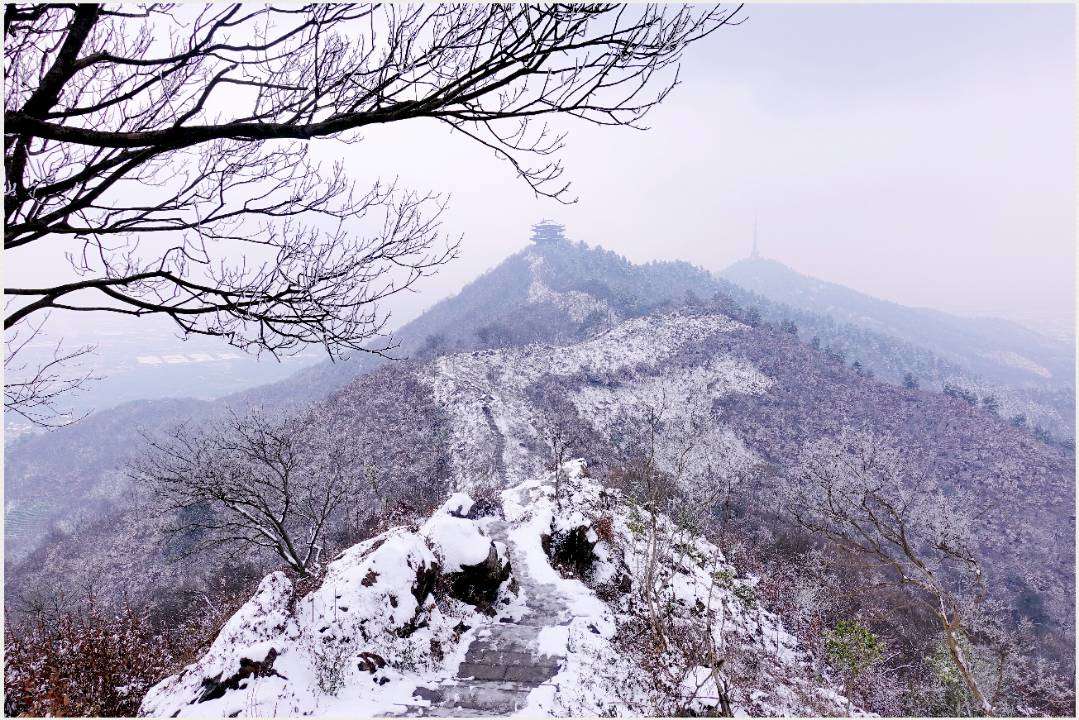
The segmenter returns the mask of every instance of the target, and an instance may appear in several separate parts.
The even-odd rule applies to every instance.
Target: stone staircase
[[[488,536],[507,547],[516,581],[528,612],[517,621],[502,617],[502,622],[480,630],[470,645],[455,677],[437,686],[418,688],[414,695],[418,700],[430,702],[411,706],[407,714],[415,716],[507,716],[524,707],[530,692],[548,681],[558,672],[563,658],[541,654],[539,650],[539,635],[544,628],[568,625],[573,618],[569,608],[554,586],[541,584],[526,575],[526,563],[516,556],[514,547],[508,538],[505,521],[497,520],[487,525]]]

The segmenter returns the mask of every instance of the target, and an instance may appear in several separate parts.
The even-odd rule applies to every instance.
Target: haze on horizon
[[[359,183],[397,175],[402,185],[452,194],[444,229],[464,236],[461,257],[392,306],[397,327],[527,244],[530,224],[547,216],[565,224],[570,238],[604,246],[637,262],[681,259],[717,271],[749,254],[754,218],[759,218],[761,253],[804,273],[902,304],[1074,327],[1075,267],[1075,9],[1068,5],[1018,6],[763,5],[746,7],[744,24],[722,30],[686,54],[680,87],[651,115],[649,132],[609,131],[573,122],[562,156],[577,204],[566,206],[533,196],[508,165],[477,146],[424,121],[373,128],[358,146],[318,140],[316,152],[343,160]],[[50,276],[46,261],[32,267],[9,266],[8,275]],[[102,326],[117,327],[140,321],[92,318]],[[91,319],[53,317],[59,328]]]

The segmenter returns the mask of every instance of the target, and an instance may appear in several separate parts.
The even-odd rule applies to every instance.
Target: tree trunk
[[[658,547],[658,526],[655,503],[653,502],[650,509],[651,513],[649,548],[649,553],[647,558],[645,584],[646,596],[653,633],[661,651],[665,651],[667,647],[666,636],[659,618],[659,613],[656,603],[655,571],[657,563]]]
[[[979,687],[967,662],[954,627],[945,626],[945,639],[952,659],[964,682],[976,708],[981,715],[987,717],[992,717],[995,713]]]

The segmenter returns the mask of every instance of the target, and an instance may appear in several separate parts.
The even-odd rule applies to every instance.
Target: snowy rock
[[[328,565],[318,587],[303,598],[295,598],[291,583],[280,571],[267,577],[249,602],[233,615],[203,658],[151,689],[140,708],[141,715],[217,717],[243,715],[347,714],[350,708],[363,707],[371,714],[388,714],[409,704],[418,682],[452,674],[462,657],[470,635],[462,627],[473,628],[490,621],[469,605],[449,597],[436,597],[436,585],[442,570],[439,558],[452,539],[468,538],[487,550],[478,562],[485,562],[494,545],[468,520],[456,519],[441,511],[431,519],[439,521],[418,534],[398,527],[351,548]],[[454,560],[470,560],[471,548],[461,547]],[[442,518],[465,524],[445,533]]]

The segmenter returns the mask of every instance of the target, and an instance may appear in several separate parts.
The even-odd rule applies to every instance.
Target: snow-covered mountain
[[[620,427],[661,411],[655,464],[691,487],[687,497],[708,495],[708,479],[743,477],[752,467],[788,464],[803,443],[834,428],[872,424],[901,443],[935,443],[952,483],[976,478],[992,494],[997,477],[993,451],[1024,465],[1028,494],[1009,509],[1015,524],[1000,527],[991,574],[1011,577],[1033,563],[1056,564],[1062,578],[1072,566],[1058,555],[1068,526],[1051,517],[1070,487],[1066,472],[998,419],[939,394],[897,389],[836,366],[785,333],[752,328],[721,311],[700,309],[635,317],[572,345],[528,345],[443,355],[426,363],[394,367],[366,376],[321,404],[313,417],[341,435],[339,443],[371,462],[370,450],[408,432],[408,452],[423,457],[426,445],[404,415],[378,429],[371,403],[416,402],[400,391],[405,375],[438,409],[442,431],[427,433],[443,455],[451,499],[417,526],[393,528],[347,550],[325,568],[316,588],[300,590],[281,573],[271,574],[197,662],[149,692],[142,709],[147,715],[334,714],[362,705],[372,714],[666,714],[715,711],[722,697],[734,711],[753,715],[854,713],[819,659],[806,654],[755,592],[756,578],[741,575],[716,546],[663,517],[654,527],[641,504],[588,476],[578,461],[551,473],[550,423],[576,423],[579,442],[565,450],[583,453],[610,482]],[[672,644],[656,658],[635,643],[648,623],[649,586],[674,637],[713,638],[705,647]],[[648,579],[648,556],[658,546],[662,570]],[[668,676],[656,681],[656,667],[667,668]],[[394,473],[410,461],[397,455]],[[929,418],[935,433],[917,427]]]
[[[674,313],[629,320],[592,339],[569,346],[525,346],[446,356],[435,361],[424,373],[438,403],[447,409],[453,431],[449,449],[457,487],[468,487],[480,481],[516,482],[537,476],[547,459],[536,449],[542,447],[543,408],[528,392],[540,382],[567,389],[571,411],[590,424],[597,435],[605,433],[614,413],[646,403],[668,403],[667,423],[684,419],[697,402],[706,404],[732,393],[762,394],[773,383],[750,363],[730,356],[716,355],[700,366],[676,367],[662,373],[652,372],[681,351],[715,335],[746,328],[725,315]],[[731,465],[752,463],[752,454],[731,434],[719,426],[709,429],[699,444]],[[604,382],[601,375],[618,374],[619,382]]]
[[[259,404],[323,430],[323,441],[365,478],[373,472],[387,497],[355,500],[346,531],[332,537],[333,546],[346,552],[320,575],[317,584],[273,574],[188,673],[165,683],[147,697],[146,713],[270,712],[270,705],[239,706],[265,691],[294,711],[342,709],[338,702],[368,702],[419,713],[424,704],[495,702],[555,713],[596,714],[640,708],[663,715],[686,708],[654,708],[689,676],[651,686],[609,662],[583,667],[571,656],[538,657],[533,643],[574,626],[569,582],[599,605],[581,647],[595,641],[600,658],[644,652],[626,639],[640,636],[639,583],[607,582],[605,563],[633,555],[643,526],[638,498],[609,489],[625,480],[626,446],[651,419],[659,437],[652,462],[688,486],[687,506],[710,491],[706,483],[721,479],[732,502],[731,515],[751,516],[761,532],[782,535],[767,500],[808,445],[851,428],[871,431],[931,461],[938,489],[973,488],[995,504],[1008,497],[1008,513],[982,521],[987,576],[1016,619],[1035,623],[1043,643],[1066,656],[1072,644],[1074,455],[985,408],[933,390],[903,387],[855,367],[809,337],[828,328],[886,360],[928,357],[895,351],[902,341],[847,326],[752,296],[685,264],[636,265],[598,249],[561,243],[529,247],[409,325],[400,336],[409,361],[313,368],[287,382],[214,403],[174,401],[131,405],[93,416],[75,427],[13,444],[6,458],[8,514],[36,503],[48,504],[29,536],[47,539],[34,553],[8,554],[7,598],[38,597],[58,587],[94,586],[104,597],[126,597],[163,619],[203,612],[199,595],[223,584],[246,595],[278,563],[272,553],[222,548],[189,560],[183,540],[161,539],[170,516],[132,488],[123,469],[143,444],[139,432],[164,433],[178,421],[210,422],[230,404],[240,410]],[[752,714],[846,712],[817,661],[790,660],[780,627],[804,629],[785,606],[776,618],[740,572],[747,558],[731,554],[711,578],[759,618],[734,633],[750,666],[724,665],[737,706]],[[581,530],[570,547],[588,538],[589,555],[546,555],[545,566],[512,540],[525,522],[516,507],[543,508],[553,468],[571,456],[585,459],[593,478],[577,477],[574,500],[584,508],[603,483],[606,509],[593,529],[608,546]],[[333,616],[334,584],[356,593],[346,608],[368,607],[375,627],[401,630],[419,616],[427,626],[407,633],[415,641],[345,648],[371,654],[346,679],[318,669],[331,649],[312,644]],[[461,528],[488,555],[450,564],[436,526],[457,508],[445,505],[428,520],[386,532],[386,516],[410,517],[408,506],[429,509],[460,492],[478,508]],[[415,595],[400,583],[363,585],[373,562],[442,568],[435,586]],[[478,606],[442,591],[479,558],[504,587]],[[526,687],[492,687],[467,696],[466,675],[498,686],[495,667],[520,660]],[[627,688],[618,698],[572,683],[598,677],[609,688]],[[680,545],[698,560],[713,551],[696,535]],[[85,519],[46,537],[51,521],[81,515]],[[358,537],[397,538],[381,552],[375,540],[350,548]],[[345,624],[333,637],[352,642],[359,631]],[[556,502],[545,528],[568,506]],[[761,572],[764,593],[778,586]],[[706,689],[710,679],[695,674],[691,681]],[[579,674],[547,682],[567,668]],[[701,536],[716,518],[703,518]]]
[[[425,361],[391,364],[363,375],[314,406],[337,447],[353,448],[357,462],[380,468],[402,488],[445,483],[450,489],[468,489],[479,481],[500,487],[534,477],[546,464],[542,426],[552,414],[583,427],[577,452],[594,464],[615,456],[610,430],[644,405],[665,405],[669,420],[690,427],[696,415],[708,418],[697,464],[730,473],[760,463],[778,476],[795,464],[804,445],[848,427],[870,428],[934,459],[940,483],[982,487],[988,495],[1010,488],[1011,468],[1020,468],[1023,493],[993,539],[995,568],[1019,594],[1036,593],[1031,568],[1070,584],[1073,562],[1070,504],[1074,491],[1074,458],[990,412],[936,392],[897,387],[855,371],[783,329],[754,321],[722,297],[680,309],[639,313],[656,298],[687,291],[687,284],[666,279],[665,266],[641,269],[598,258],[610,272],[590,281],[580,268],[591,254],[562,251],[522,256],[524,276],[505,279],[507,305],[524,318],[548,317],[555,340],[432,355]],[[55,489],[77,504],[114,499],[116,510],[51,538],[44,548],[8,569],[8,596],[86,578],[138,597],[154,598],[165,574],[176,574],[175,583],[204,583],[216,573],[216,564],[178,562],[178,549],[150,541],[165,519],[130,501],[123,471],[126,458],[139,451],[138,429],[154,430],[152,423],[103,414],[95,423],[54,434],[53,455],[37,444],[8,456],[8,500],[31,500]],[[461,298],[457,318],[482,317],[481,302],[492,303],[503,283],[479,283]],[[585,294],[607,301],[606,312],[598,303],[578,325],[571,321]],[[1039,617],[1064,617],[1068,610],[1040,602],[1027,605]],[[627,301],[621,289],[641,282],[639,299]],[[91,428],[106,433],[107,443],[90,435]],[[63,461],[78,480],[57,468]],[[213,415],[199,403],[199,418]],[[257,567],[265,558],[243,558]]]
[[[1012,322],[995,318],[965,318],[930,309],[909,307],[872,297],[843,286],[803,275],[774,260],[746,259],[731,265],[722,272],[722,276],[741,287],[760,294],[775,302],[832,316],[837,321],[855,324],[935,350],[940,355],[985,376],[987,380],[1019,384],[1051,380],[1064,385],[1073,385],[1075,361],[1073,343],[1055,340]]]
[[[533,246],[510,257],[394,333],[396,358],[428,358],[444,353],[541,342],[556,344],[571,343],[627,317],[639,316],[665,304],[682,304],[688,296],[711,297],[721,285],[705,271],[680,261],[636,266],[612,252],[565,242]],[[123,470],[128,460],[143,447],[142,434],[190,419],[203,419],[224,413],[227,408],[257,407],[290,410],[324,398],[386,362],[382,356],[358,354],[347,362],[321,362],[282,381],[233,394],[212,402],[185,399],[135,401],[95,413],[77,424],[48,433],[24,437],[8,444],[5,454],[5,514],[9,522],[5,543],[7,561],[23,559],[50,533],[105,515],[127,501]]]
[[[1074,559],[1071,549],[1074,459],[990,412],[936,392],[896,387],[851,368],[784,329],[760,322],[722,296],[636,314],[622,301],[582,308],[582,287],[560,282],[537,262],[523,293],[522,316],[559,318],[560,340],[428,354],[424,360],[383,365],[303,410],[299,418],[360,477],[375,477],[387,498],[358,497],[350,509],[350,528],[370,528],[375,536],[358,545],[332,537],[343,553],[311,581],[273,572],[198,660],[148,694],[143,709],[147,714],[324,713],[370,703],[371,712],[508,712],[575,714],[704,712],[707,707],[663,705],[692,685],[695,699],[727,702],[749,714],[844,714],[849,710],[821,665],[782,629],[795,626],[795,615],[768,615],[773,597],[759,593],[740,563],[701,538],[718,521],[714,515],[652,524],[629,471],[643,431],[655,440],[647,461],[680,484],[684,506],[666,510],[692,514],[719,482],[737,513],[753,513],[763,532],[782,532],[768,526],[768,495],[793,467],[806,446],[848,428],[868,429],[932,460],[938,489],[973,488],[997,505],[1007,492],[1008,512],[981,519],[986,571],[997,597],[1067,648]],[[150,497],[53,541],[18,567],[18,589],[92,585],[173,612],[206,612],[188,599],[221,578],[244,585],[244,572],[260,577],[278,564],[272,553],[224,548],[187,561],[183,546],[157,540],[165,518]],[[385,530],[385,517],[434,496],[442,509],[414,525]],[[638,641],[654,631],[647,597],[671,626],[672,641],[659,656]],[[646,540],[657,528],[665,531],[665,570],[643,581],[641,557],[658,545]],[[583,457],[593,478],[571,465],[561,476],[550,471],[568,457]]]
[[[666,517],[657,518],[659,531],[678,541],[660,552],[651,596],[642,589],[652,549],[649,514],[587,476],[583,461],[570,461],[554,473],[541,473],[503,490],[494,502],[479,502],[459,491],[419,527],[396,527],[346,550],[325,568],[313,590],[301,590],[280,571],[266,577],[250,600],[227,622],[204,656],[149,691],[139,713],[152,716],[213,717],[295,715],[476,715],[571,716],[718,712],[723,702],[738,715],[848,715],[857,712],[773,614],[754,598],[755,577],[739,577],[715,545],[677,530]],[[668,632],[689,631],[707,637],[711,664],[673,645],[660,653],[668,676],[659,677],[630,650],[645,596],[669,608],[663,619]],[[565,555],[571,545],[574,563],[569,567]],[[468,429],[461,436],[461,448],[469,444]],[[661,692],[664,682],[677,690]]]
[[[908,373],[920,379],[923,388],[937,390],[948,381],[997,397],[1002,417],[1024,413],[1031,428],[1039,424],[1059,438],[1074,435],[1074,390],[1046,386],[1015,389],[984,381],[930,343],[921,346],[905,339],[901,328],[868,329],[848,313],[830,316],[831,305],[808,310],[779,294],[775,302],[683,262],[634,264],[612,252],[566,241],[533,245],[500,263],[451,297],[441,301],[395,333],[398,356],[422,360],[485,348],[523,347],[533,343],[568,345],[587,339],[628,319],[639,318],[663,309],[725,298],[724,311],[752,324],[754,314],[773,325],[792,320],[803,342],[818,336],[824,350],[845,353],[847,364],[855,360],[882,380],[898,385]],[[51,534],[66,533],[77,524],[90,522],[126,507],[128,486],[122,469],[143,446],[142,433],[185,421],[214,417],[229,408],[259,407],[292,410],[323,399],[384,364],[383,358],[361,354],[348,362],[316,364],[281,382],[237,393],[214,402],[180,399],[135,402],[98,412],[73,426],[42,435],[21,438],[7,445],[5,457],[6,562],[23,560]],[[776,285],[757,286],[732,269],[730,278],[763,291]],[[1009,344],[998,351],[1031,354]],[[947,332],[940,337],[954,342]]]

